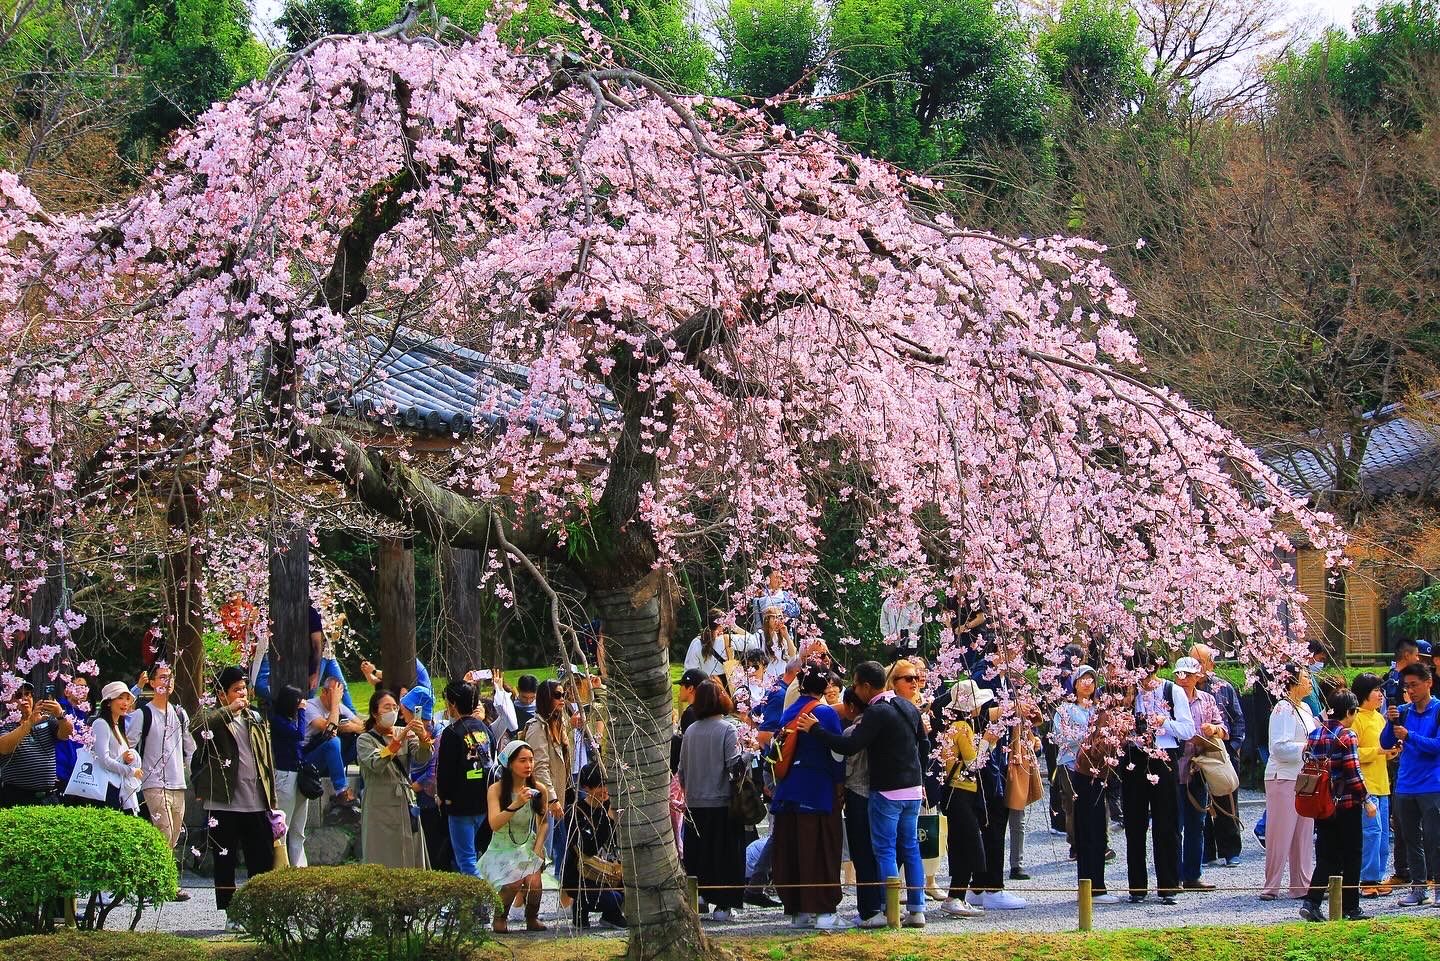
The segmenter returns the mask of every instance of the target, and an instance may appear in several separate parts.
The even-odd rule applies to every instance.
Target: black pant
[[[868,811],[868,797],[847,790],[844,808],[844,820],[850,855],[857,883],[857,906],[862,919],[867,919],[884,910],[884,890],[875,884],[881,880],[871,838]]]
[[[1048,801],[1049,813],[1049,827],[1057,829],[1066,829],[1066,813],[1061,796],[1061,792],[1056,789],[1057,783],[1057,775],[1061,769],[1058,763],[1058,748],[1048,736],[1043,741],[1043,751],[1048,771],[1050,775],[1050,788]]]
[[[1097,896],[1107,893],[1105,878],[1105,856],[1107,848],[1107,811],[1105,799],[1105,783],[1100,779],[1069,771],[1069,780],[1074,792],[1073,813],[1074,844],[1078,879],[1092,880],[1092,894]]]
[[[1161,895],[1173,895],[1180,890],[1178,799],[1175,757],[1167,756],[1159,759],[1130,745],[1122,772],[1122,790],[1127,848],[1128,881],[1131,895],[1144,895],[1149,887],[1145,844],[1147,831],[1151,834],[1157,889]]]
[[[0,784],[0,809],[5,809],[24,806],[48,806],[58,802],[54,791],[39,791],[16,787],[6,784]]]
[[[980,824],[984,863],[973,875],[971,886],[976,892],[992,892],[1004,889],[1005,836],[1010,814],[1003,797],[997,792],[993,792],[984,799],[983,805],[977,805],[977,814]]]
[[[431,869],[446,871],[455,870],[453,853],[449,833],[448,820],[445,814],[438,808],[422,805],[420,809],[420,818]]]
[[[1311,888],[1305,899],[1312,905],[1320,905],[1327,898],[1329,878],[1335,874],[1345,878],[1342,898],[1343,912],[1348,915],[1359,911],[1359,885],[1362,855],[1362,830],[1361,807],[1356,805],[1339,809],[1329,818],[1315,821],[1315,864]]]
[[[1238,793],[1212,799],[1210,812],[1205,816],[1205,840],[1203,861],[1207,862],[1222,858],[1238,858],[1242,848],[1241,823],[1238,816]]]
[[[235,880],[237,855],[242,853],[249,877],[271,870],[274,863],[274,839],[268,816],[265,812],[211,811],[207,814],[217,822],[209,831],[209,837],[214,853],[214,873],[216,906],[220,911],[228,908],[236,888]]]
[[[948,894],[952,898],[964,898],[972,879],[982,873],[986,866],[986,852],[977,810],[980,803],[976,792],[956,789],[950,791],[945,810],[948,824],[947,857],[950,877]]]

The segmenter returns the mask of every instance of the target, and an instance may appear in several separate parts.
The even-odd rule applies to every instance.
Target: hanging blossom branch
[[[80,214],[46,213],[14,178],[0,175],[0,323],[7,399],[0,414],[0,483],[13,493],[4,510],[6,643],[21,643],[24,608],[68,539],[107,532],[113,506],[75,493],[78,468],[100,451],[108,484],[145,473],[160,457],[194,483],[200,527],[218,520],[235,476],[288,491],[286,504],[303,505],[309,485],[333,481],[374,510],[463,546],[486,546],[500,523],[518,558],[592,528],[635,551],[623,570],[676,569],[703,546],[739,569],[766,559],[790,568],[801,591],[821,549],[820,519],[827,497],[852,504],[862,520],[861,562],[908,572],[904,591],[933,602],[956,575],[972,600],[983,596],[1006,643],[1006,666],[1037,660],[1048,685],[1061,647],[1083,630],[1103,636],[1117,670],[1130,650],[1196,625],[1205,633],[1229,632],[1243,661],[1261,667],[1298,653],[1282,614],[1302,609],[1281,560],[1296,533],[1335,556],[1342,541],[1327,519],[1291,496],[1245,446],[1176,396],[1149,383],[1126,325],[1134,305],[1104,267],[1102,248],[1072,238],[1004,239],[955,224],[924,183],[854,155],[823,134],[790,135],[729,101],[676,95],[651,79],[610,65],[509,51],[489,27],[457,49],[419,40],[412,24],[387,37],[329,38],[211,112],[177,142],[142,193],[119,209]],[[516,394],[498,431],[456,439],[443,462],[377,448],[330,404],[382,379],[365,338],[392,339],[402,316],[414,337],[485,353]],[[471,419],[498,410],[499,396],[478,397]]]

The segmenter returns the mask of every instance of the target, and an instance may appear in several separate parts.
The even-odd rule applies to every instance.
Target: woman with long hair
[[[1296,784],[1309,736],[1318,723],[1305,699],[1311,692],[1310,680],[1305,667],[1292,663],[1282,668],[1281,677],[1285,696],[1276,704],[1270,715],[1269,734],[1269,758],[1264,771],[1267,821],[1264,891],[1258,896],[1262,900],[1274,900],[1281,896],[1281,885],[1288,867],[1290,898],[1304,898],[1309,892],[1314,862],[1314,820],[1298,815],[1295,804]]]
[[[740,758],[737,728],[726,719],[734,707],[722,689],[711,679],[697,685],[693,704],[695,719],[683,735],[677,775],[686,799],[687,815],[684,830],[684,863],[688,873],[699,879],[701,897],[717,909],[711,916],[712,921],[729,921],[742,902],[745,883],[745,839],[742,827],[729,816],[730,785],[728,773]]]
[[[535,716],[527,724],[522,736],[534,755],[534,778],[545,790],[548,802],[550,856],[558,877],[564,866],[567,840],[564,821],[564,806],[569,802],[574,751],[573,728],[577,716],[572,715],[562,684],[553,678],[541,683],[537,691]],[[560,906],[567,910],[572,902],[569,895],[561,891]]]
[[[309,802],[297,789],[303,749],[304,733],[300,712],[303,696],[299,689],[291,685],[283,685],[277,693],[273,703],[269,726],[274,764],[277,801],[286,818],[286,848],[290,867],[307,867],[304,845],[308,818]]]
[[[363,862],[405,868],[429,868],[428,853],[410,780],[411,767],[426,764],[433,753],[433,741],[419,717],[400,725],[399,702],[387,689],[379,688],[372,694],[366,728],[357,745],[360,767],[365,779],[365,792],[361,820],[361,857]]]
[[[124,719],[134,708],[135,698],[123,682],[115,681],[105,685],[101,693],[101,702],[91,722],[92,743],[91,752],[97,765],[109,774],[111,779],[105,802],[101,805],[134,814],[139,812],[140,787],[143,776],[139,755],[130,745],[125,734]]]
[[[535,752],[525,740],[511,740],[499,754],[501,776],[487,790],[488,819],[492,834],[490,844],[478,863],[479,874],[499,891],[502,909],[496,912],[492,926],[497,933],[509,932],[509,922],[505,908],[518,899],[523,902],[527,931],[544,931],[547,927],[539,921],[547,825],[545,813],[551,800],[545,787],[535,776]]]

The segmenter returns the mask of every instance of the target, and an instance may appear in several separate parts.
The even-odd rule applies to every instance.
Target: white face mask
[[[389,728],[394,726],[398,718],[398,710],[393,709],[381,713],[378,723],[383,727]]]

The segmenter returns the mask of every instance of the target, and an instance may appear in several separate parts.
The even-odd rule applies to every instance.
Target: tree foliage
[[[764,100],[784,94],[807,95],[814,91],[819,80],[819,70],[825,57],[828,34],[826,12],[813,0],[731,0],[717,26],[718,44],[717,70],[723,92],[733,96]]]

